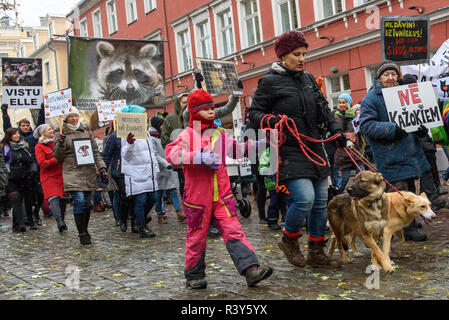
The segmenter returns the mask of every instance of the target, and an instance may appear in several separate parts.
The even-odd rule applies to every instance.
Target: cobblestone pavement
[[[294,267],[287,262],[276,243],[281,231],[270,231],[265,224],[261,224],[255,209],[248,219],[239,217],[246,234],[252,244],[261,263],[274,267],[274,274],[256,288],[248,288],[243,278],[236,271],[221,238],[209,239],[206,257],[208,289],[196,291],[186,289],[183,270],[186,223],[177,223],[175,212],[169,207],[168,224],[159,226],[154,218],[149,227],[158,234],[156,238],[142,239],[129,231],[123,234],[115,225],[111,210],[101,213],[92,213],[89,229],[94,243],[89,246],[80,246],[70,206],[67,221],[69,231],[59,235],[54,218],[43,218],[44,224],[35,231],[28,230],[24,233],[11,233],[11,217],[0,218],[3,225],[0,229],[0,299],[193,299],[256,299],[260,300],[275,299],[449,299],[449,215],[447,210],[440,210],[432,226],[424,225],[422,229],[430,238],[424,242],[401,244],[394,238],[391,256],[398,266],[392,276],[380,271],[378,289],[367,289],[366,281],[375,286],[375,274],[364,273],[370,261],[370,252],[358,239],[356,244],[364,255],[354,258],[353,262],[335,270],[319,269],[302,269]],[[300,240],[301,248],[306,252],[306,241],[303,236]],[[75,283],[79,274],[79,287],[71,285]],[[338,251],[334,256],[340,258]]]

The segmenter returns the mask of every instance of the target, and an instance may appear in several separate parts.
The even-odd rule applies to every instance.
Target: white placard
[[[2,101],[7,104],[9,109],[40,109],[43,101],[43,91],[42,87],[32,86],[12,86],[8,87],[4,86],[2,92],[3,92]]]
[[[415,132],[421,124],[425,125],[428,129],[434,127],[443,125],[442,118],[437,102],[431,82],[427,82],[417,83],[382,89],[382,91],[390,121],[394,122],[407,132]]]
[[[355,134],[359,134],[358,133],[360,129],[360,113],[352,120],[352,124],[354,129]]]
[[[99,121],[109,121],[116,120],[117,118],[117,113],[122,111],[121,110],[122,108],[126,106],[126,100],[118,100],[114,101],[101,101],[97,103],[97,109],[98,117]]]
[[[70,88],[55,92],[49,93],[44,96],[44,104],[45,118],[50,118],[54,117],[61,116],[71,111],[72,105],[72,93]]]

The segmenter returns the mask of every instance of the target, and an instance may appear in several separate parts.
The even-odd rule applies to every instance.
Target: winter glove
[[[60,134],[57,140],[59,146],[63,146],[65,141],[66,136],[65,138],[65,136],[61,134],[61,136]]]
[[[428,129],[422,124],[421,124],[417,131],[416,130],[415,135],[419,137],[419,138],[423,138],[427,136],[428,136]]]
[[[354,145],[351,140],[348,139],[346,143],[346,147],[349,148],[353,147]]]
[[[265,127],[267,127],[267,126],[273,129],[274,129],[276,124],[281,120],[281,118],[275,115],[272,115],[272,117],[269,117],[265,118],[264,123]]]
[[[136,139],[135,139],[133,134],[130,132],[127,137],[126,139],[128,144],[134,144],[134,143]]]
[[[202,89],[202,85],[201,83],[204,79],[203,75],[201,73],[197,72],[196,71],[195,76],[196,85],[198,89]]]
[[[408,133],[407,132],[398,126],[396,126],[395,137],[394,136],[395,140],[403,139],[401,138],[405,137]]]
[[[206,152],[196,151],[194,155],[193,160],[194,164],[199,165],[203,165],[203,166],[212,170],[218,170],[219,168],[218,163],[219,165],[219,156],[216,154],[212,152]]]
[[[243,84],[241,80],[238,80],[237,83],[238,88],[243,89]]]
[[[340,137],[336,139],[336,143],[338,147],[343,148],[347,146],[347,141],[348,141],[346,137],[343,132],[338,132],[340,135]]]
[[[2,113],[3,115],[7,115],[7,113],[8,105],[6,104],[2,104],[1,107]]]
[[[166,168],[166,169],[170,170],[174,168],[173,167],[170,163]]]
[[[108,176],[106,168],[100,168],[99,171],[100,177],[103,183],[107,185],[108,183]]]

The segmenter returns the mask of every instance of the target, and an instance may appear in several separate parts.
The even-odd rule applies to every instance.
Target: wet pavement
[[[124,299],[175,299],[202,300],[225,299],[233,300],[248,299],[266,300],[291,299],[333,300],[372,299],[449,299],[449,211],[445,209],[439,211],[433,225],[423,225],[422,231],[429,236],[426,242],[408,242],[401,245],[395,237],[392,243],[391,258],[398,264],[393,274],[366,272],[370,261],[370,252],[358,238],[355,244],[364,255],[353,258],[353,262],[338,269],[303,269],[294,267],[287,262],[277,246],[281,231],[272,231],[264,224],[260,223],[254,202],[251,195],[253,211],[249,219],[239,216],[244,232],[254,247],[262,265],[271,265],[274,269],[273,275],[255,288],[248,288],[244,279],[235,269],[221,238],[209,238],[206,256],[208,289],[195,291],[186,288],[183,270],[186,223],[178,223],[172,206],[168,205],[168,225],[159,225],[155,219],[148,225],[158,236],[151,239],[140,239],[138,235],[130,232],[123,233],[115,225],[111,209],[101,213],[92,213],[89,228],[93,244],[89,246],[80,246],[70,206],[66,221],[69,231],[59,235],[54,218],[43,218],[44,225],[33,231],[28,230],[24,233],[12,233],[11,228],[11,216],[0,218],[3,225],[0,229],[0,299],[15,300],[91,299],[95,300]],[[301,249],[306,253],[307,243],[304,236],[300,241]],[[333,256],[340,259],[338,249]]]

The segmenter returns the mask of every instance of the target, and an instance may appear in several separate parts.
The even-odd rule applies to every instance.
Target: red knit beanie
[[[206,108],[215,107],[212,96],[206,91],[202,89],[197,89],[191,93],[188,97],[188,102],[187,102],[189,114],[190,115],[189,120],[189,126],[192,127],[193,125],[193,121],[196,120],[204,122],[205,120],[197,113],[201,110]]]
[[[299,47],[304,47],[308,48],[308,43],[307,43],[303,33],[297,30],[292,30],[284,33],[279,36],[274,43],[275,53],[280,60],[282,56],[291,52],[295,49]]]

